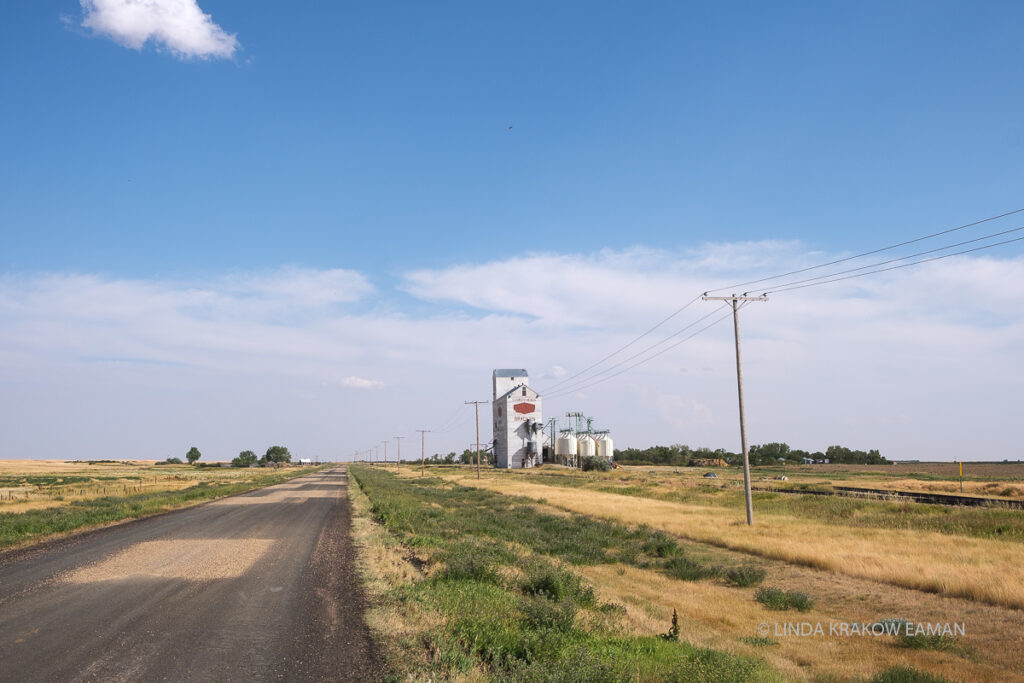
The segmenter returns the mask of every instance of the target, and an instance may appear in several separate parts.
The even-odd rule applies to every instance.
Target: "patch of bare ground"
[[[272,539],[245,538],[241,539],[184,539],[149,541],[136,544],[113,556],[98,563],[87,566],[62,576],[59,580],[70,583],[88,583],[144,577],[173,578],[197,581],[240,577],[260,560],[268,551],[273,543]]]

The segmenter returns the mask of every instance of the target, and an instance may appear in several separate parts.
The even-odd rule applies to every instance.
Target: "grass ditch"
[[[220,498],[279,483],[318,470],[305,468],[292,471],[277,471],[241,481],[200,481],[188,488],[137,493],[120,496],[110,495],[88,499],[68,501],[59,506],[16,512],[0,512],[0,550],[41,540],[52,535],[147,516]]]
[[[404,479],[371,467],[355,466],[349,470],[368,502],[369,511],[391,535],[419,556],[427,558],[427,570],[421,577],[392,585],[381,597],[398,614],[435,615],[416,633],[406,633],[402,648],[417,647],[424,653],[418,666],[405,661],[394,677],[480,678],[519,681],[750,681],[781,680],[781,676],[759,659],[694,646],[676,639],[628,634],[619,622],[623,607],[598,601],[592,587],[573,570],[573,566],[619,563],[650,568],[671,576],[677,573],[718,576],[722,571],[686,554],[670,535],[643,527],[635,529],[576,514],[551,514],[514,498],[480,489],[457,486],[436,478]]]

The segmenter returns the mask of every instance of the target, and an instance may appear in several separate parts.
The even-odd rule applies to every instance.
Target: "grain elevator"
[[[542,463],[542,442],[544,436],[540,395],[528,386],[529,377],[526,369],[494,369],[493,374],[493,448],[495,467],[508,469],[533,467]]]

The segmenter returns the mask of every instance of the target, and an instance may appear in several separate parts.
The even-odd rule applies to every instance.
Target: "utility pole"
[[[750,297],[745,293],[741,296],[734,294],[728,297],[709,297],[706,292],[701,298],[706,301],[726,301],[731,302],[733,314],[737,377],[741,443],[743,454],[744,481],[747,521],[748,526],[753,524],[753,517],[749,459],[749,452],[746,433],[742,375],[741,349],[739,333],[738,302],[760,301],[764,302],[768,301],[767,294],[759,297]]]
[[[477,479],[480,480],[480,448],[479,425],[479,405],[490,403],[487,401],[466,401],[465,404],[472,404],[475,406],[476,420],[476,469]]]
[[[396,466],[397,470],[400,466],[401,459],[400,454],[401,453],[400,448],[402,436],[396,436],[392,437],[397,441],[397,449]]]
[[[424,476],[425,466],[425,433],[431,432],[428,430],[424,430],[415,430],[421,433],[421,477]]]
[[[379,460],[380,448],[379,444],[374,447],[374,451],[373,464],[375,464]]]
[[[384,465],[386,468],[387,460],[387,450],[388,440],[381,441],[383,442],[382,443],[384,448]]]

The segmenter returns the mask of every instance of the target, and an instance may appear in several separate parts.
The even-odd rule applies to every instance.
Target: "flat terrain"
[[[360,518],[371,586],[381,597],[369,623],[389,640],[404,642],[407,653],[426,641],[430,658],[404,666],[442,677],[472,671],[499,678],[523,665],[513,644],[533,637],[549,642],[550,621],[533,619],[530,574],[535,563],[551,563],[560,579],[545,582],[545,596],[555,595],[547,586],[573,583],[558,572],[571,571],[595,592],[592,600],[581,587],[575,619],[562,622],[561,632],[570,643],[587,643],[592,659],[569,662],[561,651],[552,651],[544,663],[551,670],[589,665],[594,668],[623,666],[644,680],[660,680],[663,664],[680,672],[704,658],[719,679],[904,681],[896,671],[903,666],[951,681],[1024,681],[1024,512],[1003,507],[965,507],[768,492],[754,493],[755,527],[745,526],[740,473],[720,470],[720,479],[703,480],[704,468],[629,467],[605,473],[577,471],[555,466],[513,471],[484,470],[479,481],[473,468],[440,466],[418,469],[354,468],[368,501],[356,510],[382,525],[375,531]],[[901,623],[960,626],[962,633],[932,638],[832,634],[832,627]],[[881,479],[880,472],[841,467],[787,473],[811,485],[863,476]],[[512,605],[521,600],[518,633],[500,619],[488,619],[482,601],[500,599]],[[785,609],[761,601],[760,588],[798,593],[810,599],[807,610]],[[658,650],[675,611],[679,619],[680,648]],[[899,473],[899,477],[925,486],[948,472]],[[1001,487],[1013,483],[1019,471],[990,471]],[[793,625],[823,625],[824,634],[786,632]],[[734,571],[745,568],[760,576],[746,585],[734,580]],[[650,657],[628,649],[640,642]],[[772,476],[758,467],[754,479]]]
[[[375,649],[363,621],[364,599],[354,577],[346,473],[337,468],[214,502],[0,554],[0,679],[21,681],[138,680],[372,680],[380,675]]]

